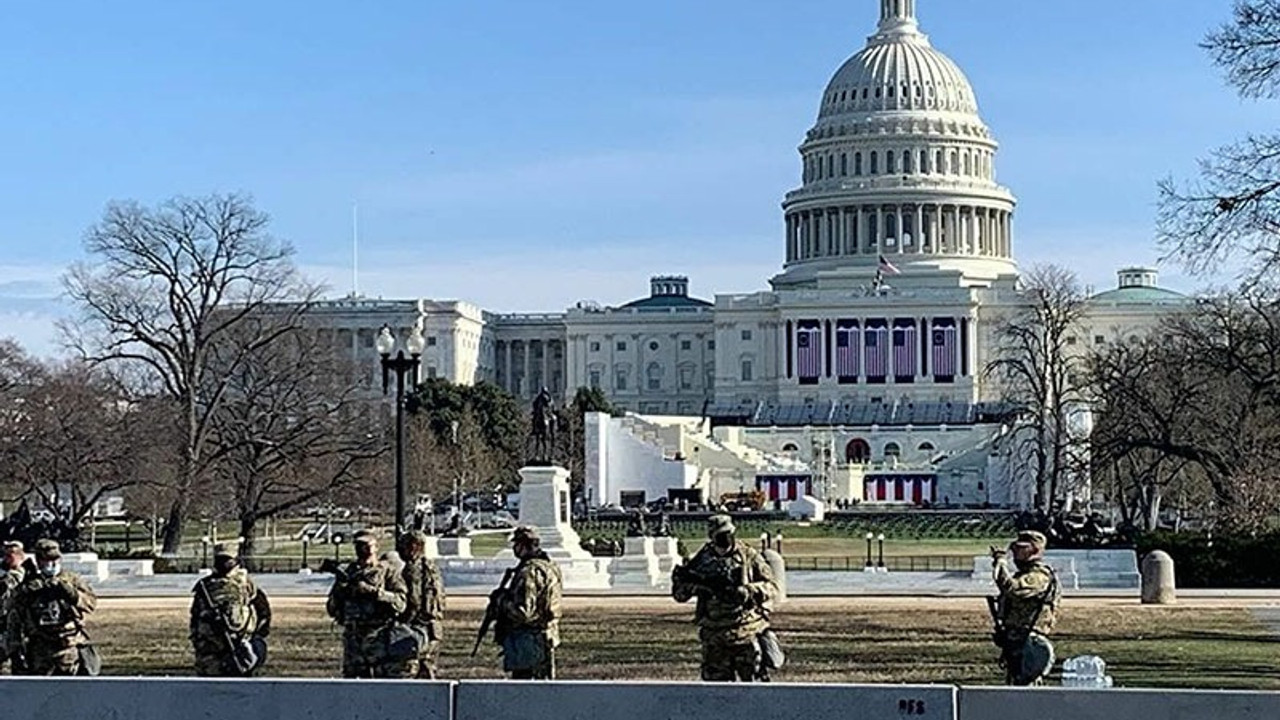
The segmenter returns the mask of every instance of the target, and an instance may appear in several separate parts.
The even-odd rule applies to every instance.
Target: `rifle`
[[[998,596],[987,596],[986,599],[988,609],[991,616],[994,628],[992,635],[992,641],[998,647],[1004,650],[1007,643],[1007,630],[1000,612],[1000,601]]]
[[[683,564],[673,568],[672,577],[674,581],[693,584],[704,588],[714,596],[724,598],[735,592],[740,583],[731,573],[724,572],[711,574],[704,574],[687,565]]]
[[[346,571],[338,560],[334,558],[325,558],[322,562],[319,568],[320,572],[334,575],[339,582],[348,582],[349,578]]]
[[[496,623],[495,632],[495,641],[500,643],[505,636],[505,622],[501,617],[501,603],[508,589],[507,585],[515,573],[516,566],[506,570],[498,587],[490,594],[488,604],[478,632],[475,644],[471,653],[471,658],[476,655],[482,642],[488,634],[490,626]]]
[[[232,632],[229,619],[224,611],[214,603],[207,586],[204,582],[198,582],[197,587],[202,593],[204,601],[220,629],[226,643],[231,652],[232,664],[238,675],[247,677],[256,669],[260,662],[261,656],[248,638],[237,638],[236,634]]]

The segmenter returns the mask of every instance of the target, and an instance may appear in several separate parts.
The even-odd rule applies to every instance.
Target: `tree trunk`
[[[239,522],[239,535],[241,539],[239,550],[240,557],[245,558],[250,558],[254,556],[256,550],[255,543],[255,531],[257,519],[256,514],[251,512],[241,514]]]
[[[1145,531],[1152,531],[1158,528],[1159,524],[1159,519],[1162,501],[1162,492],[1160,486],[1152,484],[1148,489],[1144,520]]]
[[[173,555],[178,552],[182,537],[182,529],[187,503],[187,497],[185,493],[179,492],[171,504],[163,530],[162,541],[162,554]]]

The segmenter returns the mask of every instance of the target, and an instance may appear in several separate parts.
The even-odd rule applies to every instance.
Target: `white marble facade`
[[[1014,194],[997,182],[997,140],[979,114],[977,95],[960,69],[921,33],[914,0],[883,0],[873,34],[835,73],[819,101],[818,116],[800,145],[799,186],[783,197],[779,253],[784,265],[765,291],[700,299],[691,294],[687,276],[662,275],[651,278],[648,296],[612,307],[583,302],[561,313],[492,313],[461,301],[342,299],[323,304],[318,320],[333,340],[369,368],[369,383],[379,382],[372,337],[385,321],[404,336],[414,323],[422,323],[427,341],[422,373],[464,384],[491,380],[528,402],[545,385],[557,399],[568,399],[577,387],[599,387],[624,410],[653,415],[700,415],[709,405],[719,410],[767,405],[974,403],[994,399],[981,380],[996,320],[1023,302],[1016,290]],[[1162,314],[1186,301],[1182,295],[1158,288],[1152,269],[1122,269],[1118,288],[1097,295],[1077,340],[1081,349],[1140,333]]]

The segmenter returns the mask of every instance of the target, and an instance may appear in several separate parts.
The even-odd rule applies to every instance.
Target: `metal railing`
[[[883,566],[893,572],[970,572],[973,568],[973,555],[921,555],[919,556],[892,556],[883,558]],[[785,565],[788,571],[853,572],[863,572],[868,562],[865,556],[798,556],[784,555]],[[873,557],[870,564],[877,566],[879,562],[877,558]]]

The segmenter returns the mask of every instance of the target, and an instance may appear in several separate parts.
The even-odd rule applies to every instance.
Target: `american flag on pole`
[[[798,376],[801,380],[816,380],[821,374],[822,357],[820,331],[819,326],[802,326],[797,328],[797,354]]]
[[[841,322],[837,324],[835,357],[836,373],[839,380],[853,380],[857,378],[859,366],[859,330],[856,323]]]
[[[880,254],[878,260],[878,269],[884,273],[896,275],[900,274],[900,270],[895,266],[882,254]]]
[[[917,344],[917,330],[913,321],[908,323],[898,324],[893,331],[893,360],[894,376],[899,382],[914,379],[917,372],[916,350]]]
[[[873,327],[873,322],[868,322],[864,337],[866,377],[870,380],[882,382],[888,373],[888,333],[887,328],[882,321],[875,322]]]
[[[956,344],[956,329],[953,321],[945,320],[935,320],[932,332],[931,342],[932,348],[932,368],[935,379],[948,381],[954,378],[956,374],[957,359]]]

